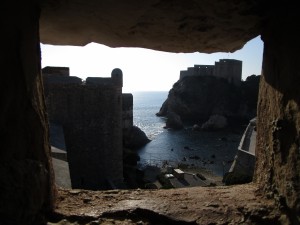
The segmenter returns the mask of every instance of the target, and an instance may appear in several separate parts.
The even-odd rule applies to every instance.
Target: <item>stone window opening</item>
[[[265,3],[259,3],[255,1],[243,1],[238,5],[234,2],[215,1],[210,10],[204,10],[199,17],[199,5],[195,1],[192,6],[175,2],[165,1],[141,3],[136,2],[135,13],[125,4],[115,4],[114,9],[105,1],[100,3],[107,7],[96,7],[92,4],[80,4],[80,11],[74,9],[75,5],[65,8],[63,3],[54,9],[55,13],[44,6],[42,12],[35,1],[18,3],[6,1],[3,6],[2,23],[3,35],[1,36],[2,48],[1,55],[3,59],[2,73],[10,76],[2,76],[0,92],[1,96],[1,151],[0,180],[2,190],[0,212],[2,224],[45,224],[45,218],[56,222],[61,219],[87,221],[91,223],[97,223],[113,221],[117,223],[127,222],[133,224],[161,223],[198,224],[236,224],[240,223],[261,224],[299,224],[300,207],[299,192],[299,153],[295,144],[299,138],[299,116],[300,95],[298,86],[300,77],[297,60],[300,49],[297,32],[299,18],[295,4],[277,5],[266,7]],[[47,118],[43,96],[39,47],[39,33],[54,26],[46,26],[42,20],[39,28],[39,17],[40,13],[46,18],[57,19],[66,9],[84,14],[84,6],[90,6],[89,10],[102,8],[106,10],[101,16],[106,16],[105,12],[115,13],[119,16],[109,16],[125,23],[122,16],[125,8],[127,16],[139,15],[128,31],[113,28],[114,32],[109,32],[115,21],[104,27],[102,39],[114,44],[162,48],[166,50],[179,51],[205,50],[209,52],[228,49],[235,50],[252,37],[261,33],[264,42],[263,71],[258,108],[257,132],[259,137],[257,144],[258,155],[255,171],[255,180],[253,184],[221,188],[203,188],[175,190],[145,191],[138,190],[126,191],[91,192],[85,191],[55,190],[48,138]],[[80,17],[71,17],[72,13],[66,13],[70,19],[79,18],[87,29],[76,29],[67,36],[63,31],[71,31],[61,27],[54,36],[53,43],[60,41],[68,44],[68,39],[83,30],[82,34],[94,29],[86,25],[93,25],[92,21],[84,20]],[[153,29],[159,24],[166,25],[159,32],[168,31],[159,35],[153,36],[158,30]],[[124,43],[128,36],[133,37],[149,37],[149,42],[145,39],[135,38],[133,42]],[[183,15],[194,10],[198,11],[196,17]],[[173,45],[167,45],[164,36],[169,41],[174,38]],[[189,37],[199,37],[191,45]],[[179,34],[184,34],[184,39],[175,39]],[[162,17],[151,16],[151,12],[155,12]],[[176,36],[168,36],[174,28]],[[95,10],[85,14],[95,16]],[[275,121],[283,121],[283,126],[279,126]],[[60,26],[72,23],[61,21]],[[82,44],[85,40],[77,40],[77,44]],[[221,21],[227,22],[219,29]],[[205,39],[207,32],[213,32],[208,35],[209,39]],[[13,8],[15,17],[10,16]],[[193,24],[199,26],[193,30]],[[87,37],[96,37],[96,33]],[[222,13],[213,9],[221,9]],[[286,160],[282,161],[282,154]],[[258,7],[251,6],[256,3]]]

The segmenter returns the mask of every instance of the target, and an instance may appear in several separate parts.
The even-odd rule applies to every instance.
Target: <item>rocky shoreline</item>
[[[182,129],[185,122],[193,123],[200,128],[211,130],[222,129],[235,123],[247,123],[252,118],[256,116],[256,109],[260,76],[252,75],[244,81],[242,81],[240,86],[237,86],[228,82],[224,79],[217,78],[212,76],[189,76],[179,80],[173,86],[169,93],[168,97],[161,107],[156,116],[167,117],[166,128],[177,129]]]

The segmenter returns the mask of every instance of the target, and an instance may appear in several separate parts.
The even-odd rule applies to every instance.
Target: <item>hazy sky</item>
[[[45,45],[41,44],[42,56],[42,67],[49,66],[65,66],[70,68],[70,75],[79,77],[83,79],[87,77],[110,77],[111,71],[115,68],[120,68],[123,72],[123,92],[144,91],[168,91],[179,78],[180,70],[185,70],[189,67],[193,67],[196,64],[212,65],[220,59],[235,59],[243,61],[242,80],[253,74],[261,74],[262,55],[263,49],[263,43],[259,36],[246,44],[242,49],[232,53],[215,53],[211,54],[197,53],[171,53],[139,48],[112,48],[102,45],[94,43],[89,44],[83,47]]]

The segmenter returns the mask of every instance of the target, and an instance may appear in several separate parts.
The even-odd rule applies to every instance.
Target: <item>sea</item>
[[[243,129],[232,131],[193,131],[192,124],[186,124],[184,129],[178,130],[164,129],[166,118],[162,117],[157,117],[156,115],[163,103],[167,98],[169,92],[133,92],[133,121],[135,125],[142,129],[151,141],[138,151],[140,158],[138,165],[141,168],[151,165],[160,167],[168,165],[176,167],[179,165],[192,167],[207,170],[218,176],[223,176],[229,169],[235,156],[241,138],[243,133]]]

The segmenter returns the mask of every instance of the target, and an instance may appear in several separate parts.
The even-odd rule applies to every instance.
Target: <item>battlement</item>
[[[78,77],[69,75],[69,68],[67,67],[52,67],[48,66],[43,68],[42,71],[45,86],[46,85],[65,85],[72,84],[85,85],[104,86],[108,87],[109,86],[113,86],[117,87],[122,88],[123,84],[123,74],[121,70],[117,68],[112,71],[111,76],[112,77],[87,77],[85,81]]]
[[[48,67],[44,67],[42,70],[43,75],[54,75],[66,77],[69,76],[70,71],[69,67],[60,67],[46,66]]]
[[[84,81],[77,77],[68,76],[65,72],[63,76],[58,72],[62,71],[56,67],[52,69],[48,67],[46,71],[51,71],[43,74],[45,90],[45,96],[49,118],[50,122],[58,124],[63,127],[71,178],[72,188],[80,188],[96,190],[109,188],[110,184],[120,184],[123,180],[123,165],[122,132],[123,126],[130,126],[132,123],[132,95],[122,96],[123,75],[121,69],[114,69],[111,74],[111,77],[89,77]],[[123,106],[123,98],[126,104]],[[125,107],[124,113],[121,109]]]
[[[130,93],[123,93],[122,96],[122,113],[123,129],[130,129],[133,125],[133,95]]]
[[[242,73],[242,61],[233,59],[220,59],[219,62],[215,62],[215,65],[194,65],[194,67],[188,67],[187,70],[181,71],[180,72],[180,79],[182,79],[187,76],[215,76],[217,77],[226,79],[229,83],[233,83],[236,85],[240,85]]]

